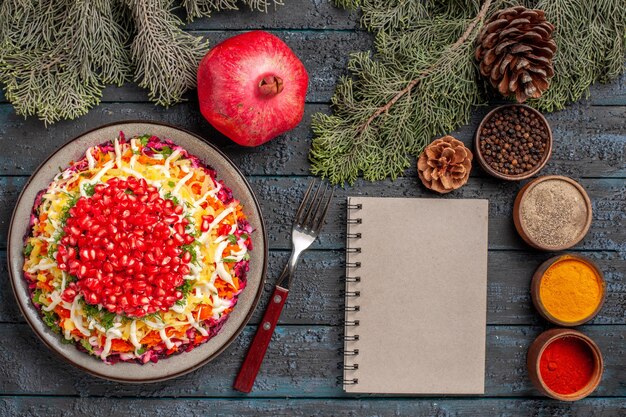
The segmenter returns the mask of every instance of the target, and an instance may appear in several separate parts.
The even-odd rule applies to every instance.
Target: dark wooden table
[[[605,376],[593,397],[571,404],[541,398],[531,385],[525,369],[526,350],[536,334],[551,326],[538,317],[529,298],[529,282],[534,269],[552,254],[529,249],[516,234],[510,217],[513,201],[520,184],[497,181],[475,168],[468,185],[446,198],[488,198],[490,202],[486,385],[485,396],[444,398],[348,396],[337,383],[343,300],[340,296],[345,228],[345,195],[420,196],[437,198],[418,184],[414,167],[402,179],[372,183],[359,181],[355,186],[339,191],[322,237],[304,257],[292,292],[252,393],[245,396],[230,389],[273,284],[288,256],[290,222],[309,178],[307,157],[311,136],[309,124],[312,113],[329,110],[328,105],[337,77],[344,73],[348,52],[367,49],[372,43],[369,34],[358,29],[358,16],[333,8],[326,0],[288,0],[286,6],[266,15],[237,12],[224,13],[193,23],[189,28],[209,38],[213,44],[244,29],[268,28],[286,41],[304,61],[311,78],[305,120],[297,129],[261,147],[250,149],[239,148],[216,133],[202,118],[192,94],[189,101],[166,110],[148,102],[146,93],[134,86],[106,89],[102,104],[78,120],[58,123],[46,128],[39,120],[19,118],[4,98],[0,97],[0,272],[2,276],[0,298],[0,415],[48,416],[161,415],[166,416],[247,415],[460,416],[626,416],[626,280],[626,77],[609,85],[593,86],[589,100],[548,116],[556,141],[553,156],[542,173],[567,175],[578,179],[593,200],[594,219],[588,236],[574,250],[596,260],[606,275],[608,294],[606,304],[595,320],[579,329],[597,341],[605,357]],[[32,171],[50,153],[79,133],[106,123],[130,119],[163,121],[189,129],[218,144],[243,170],[259,197],[268,228],[270,246],[269,271],[263,299],[249,326],[230,348],[213,362],[192,373],[171,381],[147,385],[125,385],[96,379],[63,362],[40,343],[19,312],[8,283],[5,246],[8,223],[16,198]],[[488,108],[477,110],[470,125],[452,133],[469,145],[476,126]]]

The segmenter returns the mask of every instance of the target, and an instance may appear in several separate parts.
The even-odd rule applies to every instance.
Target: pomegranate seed
[[[74,299],[76,295],[76,293],[75,289],[71,288],[66,288],[62,294],[61,297],[63,301],[68,302],[73,302]]]
[[[185,232],[190,220],[180,218],[185,209],[170,199],[163,199],[154,186],[148,186],[145,180],[130,176],[127,180],[112,178],[104,184],[96,184],[92,197],[81,197],[69,212],[70,216],[64,228],[65,236],[60,240],[56,256],[58,268],[78,277],[78,281],[72,284],[62,293],[63,300],[71,300],[80,292],[88,304],[99,304],[108,311],[138,317],[160,310],[166,310],[183,295],[176,288],[183,283],[183,276],[189,272],[189,267],[178,267],[191,261],[191,253],[182,251],[181,246],[193,242],[195,238]],[[213,217],[203,217],[203,226],[208,227]]]
[[[178,216],[173,214],[171,215],[167,215],[169,216],[164,217],[164,221],[169,224],[176,222],[178,220]]]

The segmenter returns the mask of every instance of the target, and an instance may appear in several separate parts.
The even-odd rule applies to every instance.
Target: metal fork
[[[249,393],[253,386],[273,333],[287,298],[300,255],[315,241],[324,223],[325,217],[333,196],[334,188],[321,183],[316,186],[313,179],[306,191],[302,202],[296,214],[292,230],[292,251],[288,262],[278,280],[260,325],[251,344],[246,357],[241,367],[234,384],[234,389],[242,392]]]

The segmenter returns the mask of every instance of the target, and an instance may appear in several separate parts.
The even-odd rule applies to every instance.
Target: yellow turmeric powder
[[[571,323],[583,320],[593,314],[603,297],[604,287],[602,279],[591,265],[581,260],[571,257],[564,257],[563,259],[550,266],[544,274],[540,284],[540,298],[547,311],[558,320]]]

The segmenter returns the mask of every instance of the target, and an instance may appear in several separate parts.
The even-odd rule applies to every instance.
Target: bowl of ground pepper
[[[511,104],[498,107],[487,114],[480,124],[475,136],[475,152],[479,163],[486,172],[495,177],[503,180],[518,181],[531,177],[544,167],[550,157],[552,149],[552,134],[547,121],[541,113],[529,106],[518,104]]]
[[[553,175],[535,178],[526,184],[519,192],[514,203],[513,218],[516,229],[523,240],[531,246],[540,250],[553,251],[565,250],[579,243],[587,233],[590,227],[592,219],[592,209],[591,202],[584,188],[571,178]]]
[[[536,308],[542,317],[555,324],[569,327],[581,325],[593,319],[601,309],[605,299],[606,287],[602,272],[593,261],[583,256],[572,254],[566,254],[553,257],[541,264],[534,274],[531,284],[531,297]]]
[[[527,358],[527,366],[530,378],[537,389],[543,394],[555,399],[563,401],[577,401],[590,395],[598,386],[601,380],[603,371],[603,359],[600,349],[593,340],[581,332],[572,329],[554,328],[541,333],[530,346]]]

